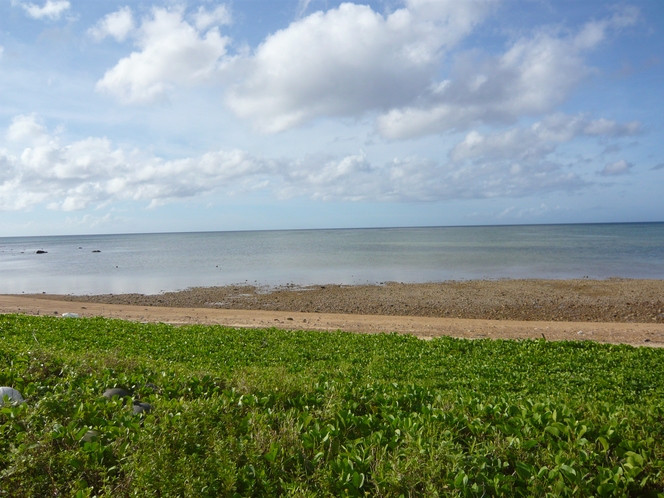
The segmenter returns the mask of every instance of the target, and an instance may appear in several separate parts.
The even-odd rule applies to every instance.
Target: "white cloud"
[[[485,135],[474,131],[468,133],[464,139],[451,150],[450,157],[453,161],[458,162],[466,160],[483,161],[508,160],[534,162],[540,161],[553,152],[558,145],[569,142],[578,137],[589,136],[600,136],[608,138],[614,138],[633,135],[640,132],[642,126],[637,122],[623,124],[604,119],[589,120],[583,115],[570,116],[558,113],[547,117],[529,127],[515,127],[499,132]]]
[[[6,132],[5,136],[8,141],[13,142],[34,144],[48,142],[50,138],[47,133],[47,128],[39,122],[39,118],[34,114],[29,115],[20,115],[13,118],[11,123]]]
[[[497,163],[458,165],[452,162],[443,163],[417,157],[397,158],[385,164],[374,165],[363,152],[342,157],[308,156],[298,161],[274,161],[258,158],[242,150],[214,151],[198,157],[168,160],[134,150],[128,151],[116,147],[105,137],[92,137],[64,145],[44,127],[36,116],[16,116],[6,131],[6,149],[0,149],[0,210],[28,209],[37,205],[45,205],[52,209],[71,211],[127,200],[142,201],[154,206],[180,199],[212,195],[226,195],[265,188],[280,198],[300,196],[318,200],[429,201],[446,199],[528,195],[542,191],[579,188],[583,184],[576,175],[551,164],[531,164]]]
[[[565,101],[576,85],[592,71],[584,62],[583,55],[601,42],[609,29],[617,29],[636,23],[638,11],[630,8],[604,20],[589,22],[576,35],[562,37],[558,31],[540,28],[532,37],[519,39],[501,56],[480,58],[473,54],[466,54],[458,57],[452,78],[432,86],[420,96],[420,103],[390,110],[377,118],[377,128],[381,135],[390,139],[402,139],[452,130],[462,130],[479,123],[511,123],[523,116],[531,116],[549,112]]]
[[[41,6],[31,3],[20,4],[29,16],[35,19],[42,19],[47,18],[53,20],[59,19],[64,12],[70,8],[70,2],[66,0],[46,0],[45,4]]]
[[[597,173],[603,176],[618,176],[628,174],[634,166],[632,163],[630,163],[623,159],[615,162],[606,164],[602,170]]]
[[[228,68],[237,81],[228,94],[227,103],[238,116],[252,121],[259,130],[277,132],[319,116],[359,115],[368,110],[385,109],[410,103],[425,91],[444,54],[465,36],[486,16],[495,2],[485,0],[458,2],[454,0],[408,0],[405,7],[385,16],[373,11],[369,6],[347,3],[326,12],[316,12],[267,37],[251,56],[238,58]]]
[[[100,41],[110,35],[119,42],[124,41],[134,28],[134,23],[132,11],[129,7],[124,7],[115,12],[108,14],[103,18],[93,27],[87,31],[95,40]]]
[[[312,0],[299,0],[298,4],[297,13],[297,17],[299,18],[303,16],[307,10]]]
[[[151,17],[144,20],[136,33],[137,45],[139,50],[120,60],[117,65],[105,73],[104,77],[97,83],[97,90],[109,93],[125,103],[149,103],[166,98],[168,90],[175,84],[191,84],[207,80],[216,70],[220,59],[225,53],[229,39],[221,36],[217,27],[208,30],[203,36],[198,30],[183,19],[183,11],[179,9],[171,10],[159,8],[153,8]]]
[[[217,6],[214,10],[210,11],[206,10],[202,5],[193,16],[194,24],[199,31],[203,31],[211,26],[220,25],[228,25],[232,24],[232,16],[228,7],[224,4]]]
[[[554,207],[550,207],[544,203],[539,204],[541,205],[528,208],[523,208],[519,209],[515,206],[510,206],[494,216],[495,218],[502,219],[508,218],[509,219],[531,219],[540,217],[545,214],[552,212],[561,211],[561,207],[558,205]]]
[[[573,190],[586,186],[587,182],[569,167],[553,159],[559,146],[583,137],[619,138],[633,135],[642,132],[639,122],[621,123],[604,119],[589,120],[585,115],[572,116],[556,113],[545,118],[527,127],[516,126],[499,132],[484,134],[474,131],[467,133],[463,140],[454,146],[449,153],[451,164],[456,171],[463,172],[468,171],[483,172],[475,179],[480,185],[484,183],[483,191],[490,192],[490,186],[497,186],[496,196],[512,196],[526,195],[528,188],[533,192],[556,190]],[[603,175],[613,175],[626,173],[632,165],[622,160],[604,167]]]
[[[378,183],[382,183],[381,172],[372,167],[365,154],[361,150],[359,154],[346,156],[340,159],[314,155],[307,156],[304,160],[294,162],[282,171],[285,181],[277,187],[277,194],[283,198],[297,197],[303,195],[318,200],[338,200],[353,201],[380,198],[383,189]]]
[[[108,213],[103,216],[94,216],[90,214],[86,214],[80,218],[78,217],[68,216],[65,221],[68,226],[79,226],[88,228],[93,228],[111,225],[121,221],[118,217],[112,215],[112,213]]]
[[[461,166],[415,157],[401,159],[397,158],[382,166],[373,166],[362,153],[359,154],[320,162],[320,158],[310,158],[292,165],[284,183],[276,190],[281,197],[305,196],[320,200],[422,202],[456,199],[471,199],[501,197],[521,197],[556,190],[576,190],[587,185],[576,173],[563,170],[561,166],[553,164],[521,165],[511,162]]]
[[[223,4],[210,11],[203,7],[186,17],[183,8],[155,8],[137,30],[137,50],[119,61],[97,84],[97,89],[112,95],[125,103],[148,103],[164,99],[175,86],[213,82],[226,84],[226,104],[238,117],[250,121],[256,129],[269,133],[280,132],[319,117],[359,116],[377,112],[376,128],[382,137],[397,140],[453,130],[462,131],[479,124],[513,124],[523,117],[548,114],[565,101],[581,80],[594,71],[585,63],[585,55],[605,40],[610,32],[635,24],[640,11],[633,7],[618,8],[612,17],[591,21],[572,33],[556,28],[539,28],[512,43],[502,54],[482,56],[478,51],[458,53],[449,78],[439,80],[443,59],[485,19],[499,0],[404,0],[403,7],[384,15],[363,4],[342,3],[339,7],[311,14],[268,36],[252,53],[227,56],[228,37],[222,37],[217,26],[232,22],[229,9]],[[109,31],[102,22],[96,28],[100,37]],[[300,0],[299,9],[307,9],[309,2]],[[596,133],[603,134],[599,121]]]
[[[623,124],[618,124],[613,121],[602,118],[591,122],[583,129],[584,133],[588,135],[607,136],[623,136],[634,135],[640,133],[641,129],[640,123],[636,121]]]
[[[258,189],[265,190],[280,198],[305,197],[316,200],[416,202],[501,197],[525,197],[553,191],[575,191],[589,185],[579,173],[552,158],[558,146],[580,137],[609,137],[619,137],[639,132],[639,125],[555,114],[529,127],[518,127],[492,134],[470,133],[450,151],[449,158],[437,160],[413,156],[396,158],[378,165],[363,152],[341,156],[308,155],[299,160],[272,160],[260,158],[241,150],[218,150],[196,157],[168,160],[136,150],[126,150],[116,147],[105,137],[91,137],[65,144],[48,130],[35,115],[16,116],[5,132],[5,148],[0,148],[0,210],[21,210],[40,205],[59,210],[72,211],[119,201],[139,201],[154,206],[182,199],[213,195],[234,195]],[[605,166],[602,175],[626,174],[633,165],[622,160]]]
[[[20,116],[14,119],[6,134],[10,147],[17,151],[14,155],[6,149],[0,149],[0,163],[3,174],[0,178],[0,210],[14,210],[27,209],[38,204],[47,204],[48,208],[69,211],[114,201],[129,200],[146,201],[154,206],[177,199],[197,196],[216,191],[246,190],[256,182],[255,178],[273,171],[275,167],[272,162],[260,160],[240,150],[210,152],[200,157],[169,161],[153,156],[146,156],[136,151],[128,152],[114,147],[108,139],[93,137],[63,145],[31,116]],[[19,142],[28,146],[15,146]]]
[[[588,22],[584,26],[574,38],[574,44],[577,49],[584,50],[593,48],[605,39],[607,31],[611,29],[618,30],[635,25],[639,21],[641,16],[640,11],[637,7],[626,5],[624,6],[614,6],[614,16],[597,21]]]

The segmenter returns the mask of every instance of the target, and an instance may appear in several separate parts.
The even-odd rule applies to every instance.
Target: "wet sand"
[[[409,333],[425,339],[444,335],[469,338],[501,338],[510,339],[543,338],[547,340],[593,340],[602,342],[652,346],[664,346],[664,281],[611,279],[605,280],[507,280],[450,282],[419,284],[386,283],[382,285],[293,287],[289,286],[270,289],[248,286],[233,286],[190,289],[180,292],[151,295],[132,294],[89,296],[64,296],[40,295],[0,296],[0,313],[19,313],[51,315],[73,312],[83,316],[102,316],[149,322],[220,324],[241,327],[276,327],[288,329],[339,330],[367,333],[388,332]]]

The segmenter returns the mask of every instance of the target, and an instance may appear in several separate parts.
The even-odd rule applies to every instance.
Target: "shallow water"
[[[209,286],[248,282],[262,285],[339,283],[343,284],[374,283],[386,281],[419,282],[468,279],[523,278],[604,278],[611,277],[664,279],[664,223],[637,223],[632,224],[537,225],[519,226],[410,228],[224,232],[0,238],[0,293],[155,293],[197,286]],[[36,254],[36,250],[46,250],[47,254]]]

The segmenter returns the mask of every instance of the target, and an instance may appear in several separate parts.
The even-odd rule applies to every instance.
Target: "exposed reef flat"
[[[290,285],[272,288],[241,285],[193,288],[181,291],[153,295],[133,294],[112,295],[64,296],[37,295],[33,297],[71,301],[144,306],[190,308],[215,308],[224,309],[395,316],[407,316],[532,321],[651,323],[664,323],[664,280],[608,279],[545,280],[531,279],[527,280],[479,280],[413,284],[388,282],[378,285],[322,285],[301,287]]]

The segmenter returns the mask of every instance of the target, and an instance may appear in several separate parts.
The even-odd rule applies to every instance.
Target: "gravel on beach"
[[[364,315],[411,316],[535,321],[664,323],[664,280],[610,279],[603,280],[582,279],[568,280],[478,280],[415,284],[390,282],[374,285],[321,285],[301,287],[290,285],[273,288],[238,285],[196,288],[153,295],[136,294],[71,296],[56,296],[67,301],[187,308],[214,308],[252,310],[359,314]],[[39,295],[34,297],[53,298],[53,295]]]

